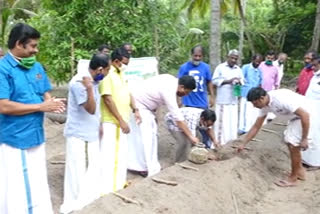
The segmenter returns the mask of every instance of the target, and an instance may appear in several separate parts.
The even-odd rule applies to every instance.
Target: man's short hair
[[[17,23],[12,29],[9,35],[8,43],[7,44],[9,49],[13,49],[14,48],[17,41],[19,41],[19,43],[23,44],[24,48],[27,43],[28,43],[30,39],[38,39],[40,38],[40,34],[37,30],[30,26],[26,24],[22,23]]]
[[[247,100],[251,102],[259,99],[262,97],[267,95],[267,93],[263,88],[259,87],[255,87],[251,89],[250,89],[247,96]]]
[[[96,54],[94,54],[91,59],[89,64],[89,68],[93,70],[95,70],[100,67],[106,68],[109,64],[110,59],[108,55],[100,53]]]
[[[125,46],[128,46],[126,45],[131,46],[133,45],[131,43],[125,42],[127,43],[123,43],[121,46],[121,48],[125,48]]]
[[[194,78],[194,77],[186,75],[181,77],[180,76],[178,84],[181,85],[183,85],[185,89],[187,89],[194,90],[196,87],[196,82]]]
[[[114,50],[111,54],[111,60],[113,61],[117,60],[121,61],[122,59],[122,53],[121,48],[118,48]]]
[[[312,60],[315,60],[319,65],[320,63],[320,56],[317,57]]]
[[[235,56],[239,56],[239,51],[235,49],[233,49],[228,52],[228,56],[235,55]]]
[[[110,50],[110,46],[106,45],[107,44],[103,44],[99,46],[98,49],[99,52],[104,51],[102,50],[106,49]]]
[[[311,54],[313,60],[314,59],[318,57],[318,55],[316,51],[308,51],[304,54],[306,55]]]
[[[276,55],[274,51],[273,50],[269,50],[266,54],[266,56],[270,56],[274,55],[275,56]]]
[[[194,46],[191,50],[191,55],[194,54],[196,48],[197,50],[199,48],[201,51],[202,55],[204,55],[204,50],[203,46],[199,45]]]
[[[204,117],[202,118],[206,121],[211,120],[209,121],[215,122],[216,120],[216,116],[215,111],[214,111],[210,109],[208,109],[204,110],[201,114],[200,117]]]
[[[261,54],[257,53],[253,55],[251,59],[253,60],[251,61],[257,60],[255,59],[259,58],[263,59],[263,56]]]
[[[127,50],[123,47],[121,47],[120,50],[122,57],[128,58],[129,60],[130,56],[130,55]]]

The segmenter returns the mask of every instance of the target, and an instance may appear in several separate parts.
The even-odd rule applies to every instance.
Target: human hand
[[[99,136],[100,142],[102,140],[103,134],[103,128],[102,123],[100,123],[99,130]]]
[[[231,83],[233,84],[237,84],[240,83],[240,78],[236,77],[235,77],[231,79]]]
[[[306,150],[308,149],[308,139],[302,139],[300,143],[300,146],[301,150],[305,151]]]
[[[134,114],[136,122],[138,125],[142,122],[142,119],[140,114],[139,111],[136,110]]]
[[[91,90],[93,87],[93,82],[92,78],[88,77],[85,76],[85,78],[84,76],[81,82],[87,90]]]
[[[213,95],[210,96],[209,105],[210,107],[214,107],[214,103],[215,105]]]
[[[192,144],[195,145],[199,144],[200,142],[200,140],[196,137],[192,136],[190,139]]]
[[[237,145],[231,147],[236,148],[237,152],[239,153],[243,151],[246,147],[244,146],[246,146],[246,142],[245,142],[241,139],[237,139],[232,142],[234,143],[240,143]]]
[[[215,149],[217,149],[221,148],[221,146],[220,142],[216,141],[214,142],[213,142]]]
[[[124,134],[128,134],[130,131],[130,129],[128,125],[125,121],[121,120],[119,123],[121,129]]]
[[[40,111],[42,112],[46,112],[63,113],[65,110],[65,103],[66,99],[64,98],[57,98],[53,97],[46,100],[42,103],[40,105]]]

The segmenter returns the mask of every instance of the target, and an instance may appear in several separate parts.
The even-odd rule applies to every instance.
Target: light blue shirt
[[[20,66],[18,61],[8,52],[0,61],[0,99],[7,99],[14,102],[25,104],[38,104],[43,102],[44,98],[44,93],[51,90],[51,85],[43,68],[40,63],[36,62],[30,69],[26,69]],[[12,115],[0,114],[0,143],[4,143],[16,148],[23,149],[28,149],[44,143],[44,133],[43,124],[44,112],[36,112],[22,115]]]
[[[79,77],[75,75],[69,84],[68,100],[67,115],[67,119],[64,131],[64,137],[75,137],[85,141],[91,142],[99,140],[100,113],[99,107],[100,105],[100,96],[98,88],[98,83],[94,83],[93,89],[95,102],[96,102],[96,109],[95,114],[89,114],[83,106],[83,104],[87,102],[87,91],[81,82],[78,82]],[[90,76],[89,72],[87,76]]]
[[[252,64],[252,63],[248,64],[243,65],[242,70],[245,81],[245,83],[242,87],[241,92],[241,96],[246,98],[248,93],[252,88],[260,86],[262,83],[262,73],[260,69],[258,68],[254,68]]]

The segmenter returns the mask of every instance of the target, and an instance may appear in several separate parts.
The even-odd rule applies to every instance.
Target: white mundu
[[[318,118],[317,119],[313,121],[314,128],[313,129],[315,130],[312,135],[313,139],[313,146],[305,151],[302,152],[302,159],[305,164],[316,167],[320,167],[320,119],[319,121],[320,115],[320,110],[319,112],[320,106],[320,71],[317,71],[314,76],[311,80],[305,96],[310,100],[314,108],[317,109],[314,113],[314,118]]]
[[[227,62],[226,62],[217,66],[217,67],[213,75],[213,84],[217,86],[216,110],[217,119],[214,128],[217,138],[221,145],[225,144],[229,141],[237,138],[238,128],[238,98],[233,95],[233,84],[222,84],[225,80],[229,80],[233,78],[239,78],[241,83],[244,80],[243,75],[241,69],[236,65],[230,67]]]
[[[175,121],[183,121],[184,117],[180,112],[177,102],[176,96],[178,85],[178,79],[171,75],[167,74],[162,74],[143,81],[133,94],[142,119],[141,124],[137,125],[132,119],[130,123],[131,132],[129,133],[128,152],[128,169],[139,171],[148,171],[148,177],[160,172],[161,167],[158,158],[157,125],[154,114],[158,107],[162,105],[166,105],[170,113],[172,114]]]
[[[254,107],[252,103],[248,101],[247,100],[245,97],[241,97],[240,100],[240,108],[239,127],[239,131],[242,132],[248,132],[252,126],[255,122],[259,114],[259,109]]]
[[[47,174],[45,152],[45,145],[43,144],[33,148],[23,150],[15,148],[3,143],[0,143],[0,213],[3,214],[30,214],[28,213],[41,214],[45,213],[52,214],[52,208],[47,180]]]

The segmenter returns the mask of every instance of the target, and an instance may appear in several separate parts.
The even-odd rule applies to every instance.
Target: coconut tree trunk
[[[240,17],[244,27],[244,32],[247,38],[249,47],[250,47],[251,53],[253,54],[255,53],[255,49],[252,38],[251,39],[251,34],[246,30],[247,26],[247,23],[245,17],[245,10],[242,3],[241,3],[242,1],[241,0],[237,0],[238,6],[239,4],[239,9]]]
[[[211,0],[211,8],[210,13],[211,17],[210,28],[210,63],[212,70],[214,70],[220,62],[220,55],[221,51],[220,42],[221,35],[220,34],[220,0]]]
[[[244,33],[245,27],[243,22],[241,18],[240,26],[240,30],[239,35],[240,33],[239,40],[239,52],[238,65],[242,65],[243,54],[244,38]],[[240,0],[240,2],[238,3],[242,4],[242,7],[244,15],[245,15],[246,5],[246,0]]]
[[[310,49],[311,50],[318,51],[319,47],[320,33],[320,0],[318,0],[317,4],[317,8],[316,15],[315,24],[313,34],[312,43]]]

